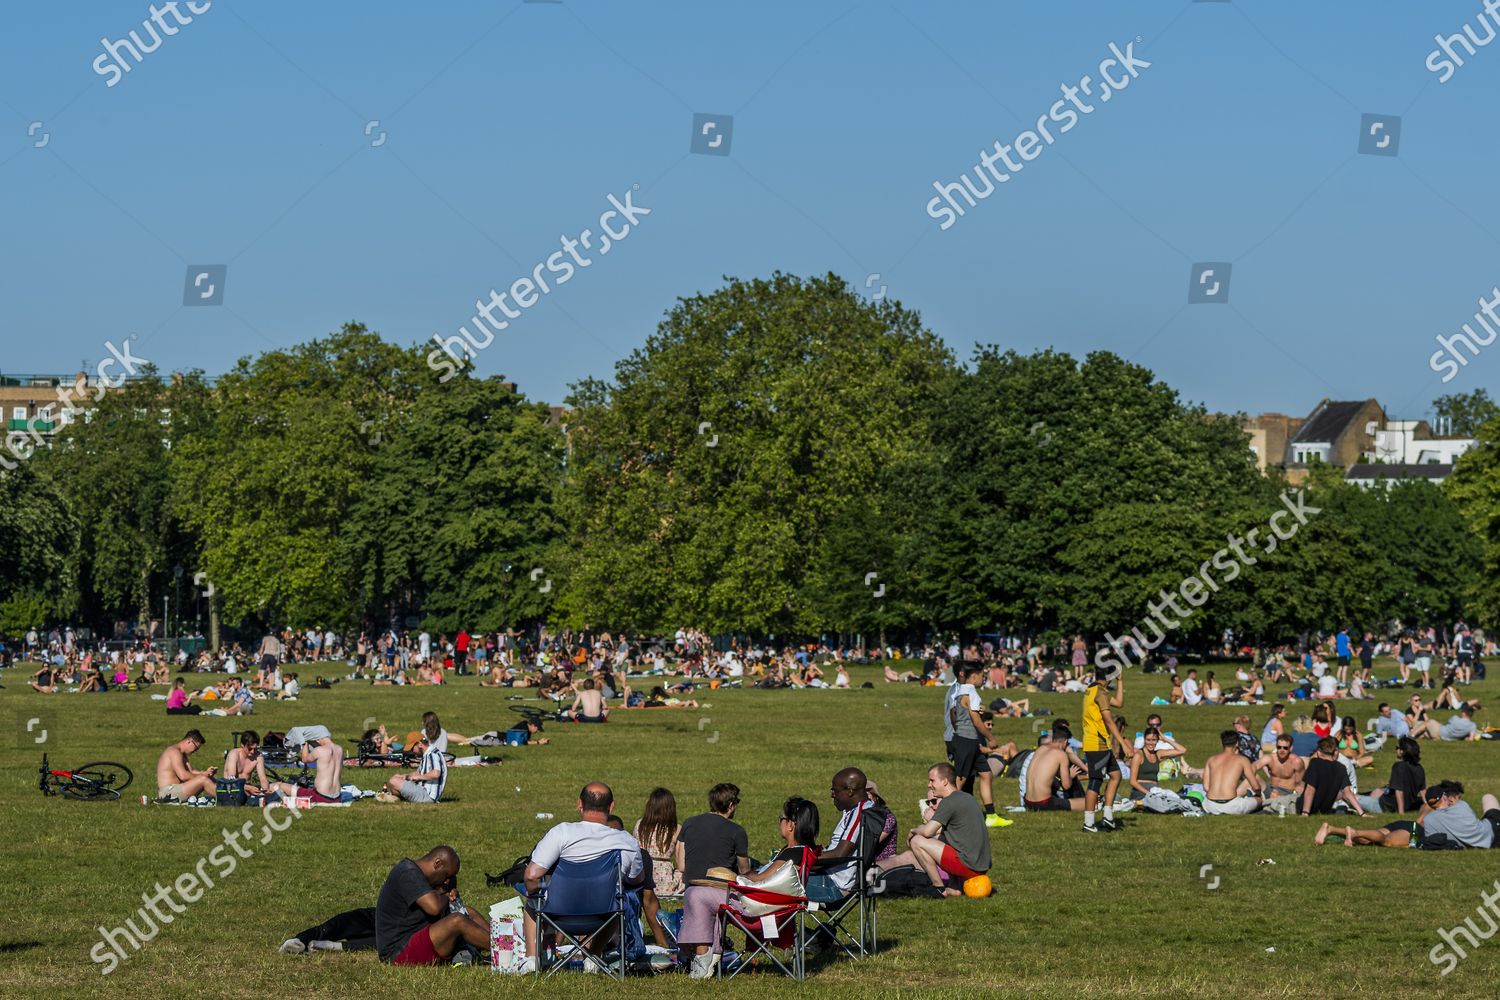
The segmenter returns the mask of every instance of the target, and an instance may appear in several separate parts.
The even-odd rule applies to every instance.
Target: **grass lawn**
[[[210,739],[195,763],[219,762],[239,719],[170,717],[144,693],[42,696],[25,689],[25,666],[5,672],[6,727],[0,861],[0,997],[269,997],[575,995],[699,995],[720,989],[676,975],[617,983],[565,973],[544,985],[492,976],[486,969],[391,969],[369,953],[283,957],[275,949],[284,938],[343,909],[371,904],[390,865],[445,841],[460,851],[465,899],[486,907],[509,892],[485,889],[481,870],[498,871],[529,850],[549,824],[537,812],[573,819],[577,790],[589,779],[606,779],[628,824],[635,821],[651,787],[673,788],[682,818],[702,810],[707,788],[728,779],[742,787],[741,820],[758,857],[773,851],[779,803],[794,792],[820,803],[826,831],[836,819],[827,792],[834,770],[855,763],[877,780],[905,830],[915,822],[913,802],[925,791],[925,766],[940,757],[941,690],[881,683],[874,667],[852,670],[855,685],[872,678],[874,691],[704,691],[702,710],[621,711],[605,726],[548,725],[552,746],[501,750],[503,766],[452,771],[448,801],[437,807],[367,803],[310,811],[264,845],[106,978],[89,956],[102,926],[120,926],[158,882],[167,886],[222,842],[222,829],[260,818],[259,811],[140,806],[138,795],[154,793],[154,762],[161,748],[195,725]],[[1500,852],[1427,852],[1312,845],[1315,819],[1183,817],[1131,814],[1122,832],[1087,837],[1076,815],[1019,815],[1011,828],[993,831],[995,896],[986,900],[898,900],[880,905],[882,953],[874,959],[817,965],[800,991],[810,996],[913,995],[1276,997],[1407,994],[1495,997],[1500,937],[1482,944],[1444,978],[1428,958],[1440,931],[1475,916],[1482,892],[1500,877]],[[407,732],[429,708],[455,733],[502,729],[514,718],[503,690],[481,689],[468,680],[441,688],[378,688],[346,682],[288,704],[260,703],[251,725],[261,731],[322,722],[348,745],[369,716]],[[42,797],[35,784],[43,749],[58,767],[114,758],[133,768],[137,778],[120,803],[88,803]],[[1476,807],[1481,792],[1500,793],[1500,743],[1423,743],[1428,780],[1460,779]],[[1240,708],[1166,708],[1161,712],[1198,766]],[[1124,713],[1136,731],[1165,680],[1130,675]],[[733,996],[770,997],[794,988],[777,976],[736,979]],[[1080,695],[1030,696],[1079,726]],[[1362,790],[1383,783],[1395,753],[1387,748],[1361,777]],[[1033,741],[1033,720],[1006,720],[996,727],[1002,740]],[[345,780],[376,789],[380,772],[348,768]],[[1500,680],[1473,687],[1469,696],[1500,701]],[[24,724],[41,717],[48,740],[38,747]],[[1015,804],[1015,781],[997,783],[997,801]],[[1363,727],[1375,702],[1347,705]],[[1249,708],[1257,733],[1268,711]]]

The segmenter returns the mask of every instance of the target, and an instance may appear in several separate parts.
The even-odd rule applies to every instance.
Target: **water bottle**
[[[554,814],[547,812],[540,812],[535,815],[538,820],[550,820],[554,818]]]

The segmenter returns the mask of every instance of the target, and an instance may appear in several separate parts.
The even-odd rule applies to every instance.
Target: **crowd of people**
[[[615,854],[627,897],[626,941],[598,933],[586,941],[585,969],[598,972],[605,952],[616,948],[629,960],[643,954],[645,927],[659,949],[676,953],[693,979],[714,976],[722,959],[721,909],[727,906],[752,918],[770,911],[738,891],[742,886],[769,889],[783,896],[837,905],[860,889],[877,894],[902,873],[925,885],[933,897],[962,895],[959,886],[986,873],[991,865],[990,843],[979,804],[958,786],[952,765],[940,762],[928,769],[928,796],[921,804],[920,822],[901,839],[895,815],[862,770],[846,766],[831,777],[830,800],[837,819],[829,829],[813,800],[796,794],[784,800],[761,861],[752,853],[750,832],[736,821],[741,789],[725,781],[707,790],[705,811],[679,821],[676,796],[667,788],[653,788],[631,830],[615,812],[614,792],[603,782],[589,782],[578,795],[576,820],[555,824],[534,846],[518,871],[514,890],[534,901],[560,862],[589,862]],[[394,965],[468,964],[489,942],[489,927],[462,904],[457,893],[458,855],[451,847],[438,846],[419,859],[402,858],[390,871],[374,905],[343,912],[284,941],[282,953],[369,949]],[[535,972],[544,945],[533,907],[525,908],[523,962],[517,972]],[[679,919],[668,928],[662,900],[680,900]],[[834,931],[821,924],[814,933],[813,948],[832,943]]]

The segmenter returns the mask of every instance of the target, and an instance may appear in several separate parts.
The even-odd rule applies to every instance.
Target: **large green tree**
[[[834,275],[804,279],[778,273],[768,280],[732,281],[713,293],[680,300],[645,345],[617,365],[612,383],[583,382],[572,395],[569,513],[571,559],[560,607],[570,621],[652,629],[689,622],[717,630],[808,631],[851,624],[846,597],[854,594],[874,606],[881,548],[886,498],[880,487],[882,470],[914,461],[928,448],[929,401],[952,359],[915,314],[890,301],[870,303]],[[870,534],[868,545],[850,544],[851,532]],[[819,601],[834,590],[844,597]]]

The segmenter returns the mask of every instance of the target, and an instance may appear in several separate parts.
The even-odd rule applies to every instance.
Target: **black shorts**
[[[1493,809],[1485,812],[1480,818],[1489,823],[1493,830],[1492,847],[1500,847],[1500,809]]]
[[[1382,829],[1388,832],[1407,832],[1416,840],[1420,840],[1420,827],[1413,821],[1406,820],[1402,821],[1396,821],[1386,824]]]
[[[1084,760],[1087,771],[1087,777],[1090,782],[1107,780],[1109,775],[1121,773],[1118,764],[1111,749],[1093,751],[1084,751]]]
[[[975,775],[981,755],[981,743],[976,739],[971,739],[955,735],[951,743],[953,765],[958,778],[967,779]]]
[[[1346,666],[1350,665],[1350,656],[1346,655],[1343,655],[1336,658],[1337,665],[1342,666]]]
[[[1038,802],[1025,799],[1024,806],[1027,811],[1072,811],[1068,798],[1052,795],[1048,799]]]

